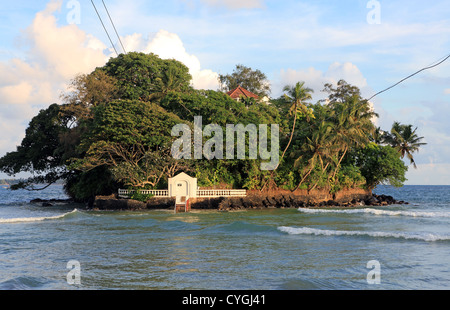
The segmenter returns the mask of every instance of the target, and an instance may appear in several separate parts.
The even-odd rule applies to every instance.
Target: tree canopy
[[[111,58],[106,65],[95,70],[103,71],[109,76],[115,78],[118,91],[118,99],[123,99],[149,101],[152,99],[152,95],[170,90],[179,90],[184,91],[189,89],[192,78],[187,67],[179,61],[173,59],[167,60],[163,60],[153,53],[149,54],[132,52],[127,54],[121,54],[115,58]]]
[[[240,86],[262,98],[270,95],[271,91],[270,83],[264,73],[257,69],[253,69],[238,63],[234,69],[233,73],[224,75],[219,75],[219,82],[221,86],[221,91],[227,92],[232,90]]]
[[[66,176],[68,172],[64,164],[64,155],[67,147],[62,143],[61,138],[68,130],[67,126],[69,119],[60,116],[61,107],[57,104],[53,104],[45,110],[40,111],[39,114],[32,119],[26,131],[26,135],[21,144],[16,151],[8,153],[0,159],[0,169],[9,175],[13,176],[21,172],[27,172],[34,175],[27,180],[20,182],[12,187],[13,189],[26,188],[37,189],[35,184],[51,184]]]
[[[270,86],[264,73],[239,64],[233,74],[220,76],[223,91],[192,89],[188,67],[175,60],[164,60],[153,54],[130,53],[110,59],[103,67],[96,68],[92,73],[74,77],[69,91],[61,96],[62,103],[49,105],[31,120],[21,145],[0,159],[0,170],[11,176],[27,171],[34,176],[15,184],[13,188],[39,189],[60,180],[64,180],[66,192],[77,200],[84,201],[95,195],[114,193],[119,187],[136,188],[166,188],[168,178],[182,171],[197,177],[200,186],[224,186],[260,190],[279,188],[288,190],[321,188],[334,192],[344,188],[364,187],[369,189],[384,182],[400,187],[403,183],[408,168],[401,159],[406,156],[414,164],[412,155],[424,144],[412,126],[395,123],[390,132],[383,132],[373,124],[372,119],[377,116],[372,110],[368,102],[362,98],[359,89],[342,80],[335,85],[325,84],[324,89],[328,94],[328,100],[311,103],[311,91],[303,81],[284,87],[285,94],[278,98],[272,98],[269,103],[259,102],[246,103],[234,100],[224,92],[239,85],[261,96],[270,94]],[[182,123],[192,129],[197,116],[203,117],[203,126],[215,124],[225,132],[227,125],[279,125],[279,164],[275,170],[266,171],[261,169],[263,159],[249,156],[253,141],[250,132],[245,132],[245,159],[217,159],[175,159],[170,151],[176,137],[172,136],[173,127]],[[268,147],[273,146],[274,141],[269,141]],[[203,136],[203,142],[211,137]]]

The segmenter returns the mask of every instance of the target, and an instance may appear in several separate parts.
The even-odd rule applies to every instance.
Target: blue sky
[[[154,52],[164,58],[176,58],[188,65],[194,78],[194,87],[215,89],[217,85],[217,74],[230,73],[238,63],[265,72],[272,84],[272,96],[279,96],[284,85],[302,81],[315,90],[315,100],[323,95],[320,91],[326,82],[333,83],[342,78],[361,88],[363,95],[368,97],[422,68],[438,61],[450,53],[450,6],[447,1],[389,1],[349,0],[345,1],[317,0],[313,1],[283,0],[203,0],[129,1],[105,0],[127,51]],[[39,110],[54,102],[59,102],[59,94],[65,90],[70,79],[78,73],[87,73],[104,64],[114,53],[100,22],[89,0],[71,1],[18,1],[12,2],[2,1],[0,15],[0,116],[0,156],[15,149],[23,137],[28,123]],[[410,168],[407,184],[450,184],[450,122],[446,121],[450,113],[450,60],[436,68],[422,73],[372,100],[376,111],[381,115],[377,123],[384,129],[389,129],[394,120],[415,125],[428,144],[415,156],[419,169]],[[94,0],[118,51],[120,46],[100,0]],[[380,24],[369,23],[368,18],[374,7],[370,3],[379,3]],[[80,23],[70,24],[71,16],[78,16]],[[73,3],[79,5],[80,11],[74,11]]]

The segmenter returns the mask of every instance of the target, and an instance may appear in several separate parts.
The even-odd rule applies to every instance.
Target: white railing
[[[197,190],[197,198],[208,198],[229,197],[247,197],[247,190],[240,190],[232,189],[230,190]],[[140,193],[148,195],[148,194],[152,194],[156,197],[169,197],[169,190],[140,190]],[[132,190],[127,190],[119,189],[119,197],[124,198],[129,198],[130,195],[136,191]]]
[[[203,197],[207,198],[216,197],[246,197],[247,195],[247,191],[245,190],[198,190],[197,193],[197,197],[201,198]]]
[[[146,195],[154,195],[154,197],[169,197],[169,191],[167,190],[139,190],[140,193]],[[119,189],[118,193],[120,198],[127,198],[136,191],[133,190],[127,190]]]

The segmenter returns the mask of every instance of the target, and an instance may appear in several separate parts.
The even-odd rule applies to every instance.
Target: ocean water
[[[410,205],[352,209],[294,209],[228,212],[204,211],[178,215],[168,211],[126,212],[104,212],[86,211],[78,205],[57,205],[50,208],[28,202],[35,198],[65,198],[61,186],[53,186],[41,193],[16,192],[0,187],[0,290],[7,290],[138,290],[362,290],[441,290],[450,288],[450,186],[406,186],[400,189],[381,187],[374,192],[393,196],[398,200],[409,201]]]

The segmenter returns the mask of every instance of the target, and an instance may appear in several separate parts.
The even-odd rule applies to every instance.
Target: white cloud
[[[186,50],[182,41],[178,35],[169,32],[165,30],[160,30],[159,32],[151,36],[144,38],[142,34],[135,33],[135,34],[124,37],[123,42],[127,51],[136,51],[148,53],[153,53],[164,59],[175,59],[185,64],[190,70],[190,72],[193,77],[193,87],[200,89],[218,89],[218,74],[210,70],[202,69],[199,59],[195,55],[189,54]]]
[[[97,38],[83,31],[75,25],[58,25],[54,14],[61,10],[62,1],[50,1],[45,9],[37,14],[29,27],[23,31],[19,40],[27,43],[23,58],[15,58],[0,62],[0,69],[2,73],[0,77],[0,131],[3,135],[0,139],[0,156],[15,149],[23,137],[28,123],[40,110],[55,102],[59,102],[59,95],[66,90],[68,82],[78,74],[92,72],[96,67],[103,66],[113,54],[111,50]],[[148,53],[153,52],[163,58],[169,59],[174,58],[184,63],[188,66],[193,77],[193,84],[195,88],[217,89],[218,84],[217,80],[218,74],[210,70],[202,69],[198,57],[187,52],[181,39],[175,34],[162,30],[145,40],[141,34],[126,36],[123,41],[127,46],[127,50],[134,50]]]
[[[282,70],[280,72],[280,78],[281,84],[277,84],[278,89],[274,90],[276,94],[279,93],[284,85],[291,85],[303,80],[307,87],[314,89],[314,96],[317,98],[322,98],[326,95],[321,93],[326,83],[336,84],[339,80],[343,79],[350,84],[359,87],[364,95],[365,91],[369,90],[366,79],[357,66],[349,62],[344,63],[334,62],[329,67],[327,71],[323,72],[312,67],[305,69],[296,70],[292,69]]]
[[[263,7],[263,1],[261,0],[200,0],[205,4],[211,6],[225,7],[229,9],[246,9],[259,8]]]
[[[5,86],[0,89],[0,96],[3,100],[1,101],[13,104],[21,104],[26,103],[30,101],[32,92],[34,87],[28,82],[24,81],[15,85],[11,85]]]
[[[357,66],[351,63],[347,62],[342,64],[338,62],[334,62],[336,63],[331,64],[328,70],[325,75],[328,78],[333,81],[337,80],[342,79],[349,83],[358,87],[361,89],[367,87],[367,81]]]
[[[24,135],[28,123],[40,110],[59,100],[59,95],[65,88],[66,83],[78,73],[87,73],[106,62],[108,58],[103,52],[106,47],[97,39],[85,33],[74,25],[58,26],[56,18],[53,14],[61,9],[62,1],[50,1],[45,9],[37,14],[29,27],[23,31],[22,35],[19,39],[27,44],[24,59],[14,58],[0,63],[0,67],[2,74],[0,80],[0,131],[2,135],[0,143],[0,157],[7,152],[15,151],[15,146],[19,144]]]
[[[408,181],[405,183],[408,185],[450,185],[450,176],[448,172],[450,169],[450,164],[432,164],[418,164],[417,169],[413,169],[411,166],[406,175]]]
[[[56,100],[63,86],[78,73],[87,73],[106,62],[109,57],[102,52],[106,47],[100,41],[84,32],[74,25],[58,26],[56,17],[52,15],[61,8],[62,1],[51,1],[43,11],[37,13],[32,23],[23,33],[21,40],[27,42],[26,59],[15,58],[0,64],[2,71],[2,78],[0,78],[0,93],[3,99],[1,104],[19,104],[42,105],[50,104],[52,100]]]
[[[56,18],[53,14],[57,8],[57,2],[50,2],[45,11],[37,13],[32,24],[26,31],[27,41],[31,43],[30,53],[32,54],[32,58],[42,64],[53,73],[65,79],[70,79],[79,73],[84,73],[92,71],[96,66],[104,64],[108,58],[103,52],[107,47],[96,38],[87,34],[75,25],[69,25],[58,27]]]
[[[346,82],[359,88],[363,97],[368,98],[373,92],[369,86],[367,80],[357,66],[349,62],[344,63],[334,62],[329,67],[327,71],[323,72],[312,67],[307,69],[299,70],[289,69],[280,71],[280,79],[282,84],[278,84],[278,89],[276,93],[279,94],[284,85],[292,85],[300,81],[305,81],[305,86],[314,90],[313,97],[313,102],[326,98],[327,94],[322,91],[326,83],[336,85],[338,81],[342,79],[346,81]],[[376,100],[369,102],[375,112],[381,116],[386,114]],[[379,119],[374,116],[373,121],[379,127]]]
[[[446,95],[450,94],[450,88],[444,90],[444,94],[448,94]]]

